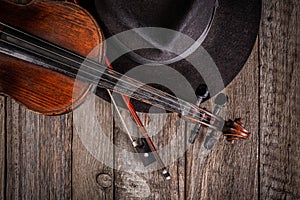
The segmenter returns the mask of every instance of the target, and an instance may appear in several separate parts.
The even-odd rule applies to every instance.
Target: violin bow
[[[139,140],[135,139],[131,136],[130,132],[123,118],[112,94],[110,90],[107,90],[109,95],[120,118],[123,125],[124,126],[128,136],[131,141],[134,148],[139,154],[140,152],[142,162],[146,166],[156,161],[158,162],[160,168],[163,170],[162,173],[166,180],[170,180],[171,178],[170,174],[167,169],[164,163],[158,153],[155,146],[146,129],[136,111],[133,105],[130,101],[129,97],[125,95],[121,95],[121,96],[129,111],[132,117],[139,129],[139,130],[143,137]],[[106,57],[105,61],[107,66],[111,69],[113,69],[113,67],[110,62],[108,58]],[[151,153],[153,154],[148,154]]]

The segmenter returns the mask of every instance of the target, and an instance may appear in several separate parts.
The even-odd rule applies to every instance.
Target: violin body
[[[94,60],[101,61],[104,49],[100,45],[103,40],[103,36],[98,25],[88,12],[75,4],[63,2],[32,2],[27,5],[19,5],[5,1],[0,1],[0,18],[2,23],[10,24],[19,29],[44,39],[61,47],[71,50],[79,55],[86,56],[97,46],[101,47],[91,55]],[[18,102],[34,112],[47,115],[56,115],[66,113],[70,111],[81,104],[90,92],[91,88],[91,84],[77,80],[75,85],[75,79],[46,68],[0,53],[0,93],[10,96]],[[6,28],[0,25],[0,32]]]

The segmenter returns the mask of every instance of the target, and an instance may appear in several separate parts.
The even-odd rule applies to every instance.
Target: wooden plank
[[[184,155],[185,141],[185,122],[177,117],[175,114],[140,114],[149,135],[151,135],[154,143],[161,157],[165,163],[171,175],[171,180],[167,181],[162,175],[162,169],[155,168],[155,164],[147,167],[143,166],[138,156],[132,156],[130,152],[134,151],[126,134],[120,125],[120,121],[116,118],[115,129],[115,138],[114,142],[119,149],[115,153],[115,199],[122,199],[130,198],[141,199],[184,199],[185,191],[184,183],[185,175],[185,171],[184,167],[185,161]],[[123,116],[125,119],[127,124],[134,126],[134,122],[130,121],[129,113],[122,112]],[[134,128],[130,127],[131,132],[134,134],[138,134]]]
[[[202,184],[201,177],[202,179],[204,169],[207,163],[208,157],[210,156],[211,152],[211,151],[204,148],[203,144],[205,135],[208,133],[208,130],[202,128],[199,134],[196,139],[194,144],[188,144],[186,155],[186,199],[200,199],[201,195]],[[213,100],[210,100],[201,105],[201,106],[205,107],[210,110],[213,108]],[[189,124],[187,128],[187,135],[191,135],[190,134],[193,129],[195,125],[193,124]]]
[[[231,118],[244,117],[247,128],[252,134],[250,138],[246,141],[241,141],[233,145],[228,144],[222,136],[216,144],[212,152],[203,147],[204,140],[203,136],[199,138],[194,145],[190,147],[187,153],[187,199],[257,199],[258,180],[257,169],[257,157],[258,155],[257,148],[259,116],[258,105],[258,46],[256,45],[247,63],[244,68],[240,73],[226,89],[226,93],[229,98],[229,102],[227,108],[226,118]],[[208,102],[205,107],[212,108],[213,102]],[[204,131],[203,135],[208,133]]]
[[[47,117],[35,114],[25,109],[13,101],[9,99],[7,105],[7,190],[6,199],[67,199],[71,198],[71,142],[72,128],[71,124],[72,120],[71,115],[67,115],[54,117]]]
[[[73,153],[72,166],[72,195],[73,199],[113,199],[113,173],[112,169],[113,165],[113,155],[114,157],[113,147],[109,145],[112,144],[113,128],[113,120],[111,107],[110,103],[103,101],[105,100],[96,99],[94,104],[88,100],[80,107],[74,111],[73,115],[74,119],[74,125],[73,123],[74,132],[72,149]],[[104,140],[105,136],[108,142]]]
[[[300,70],[300,46],[300,21],[299,23],[300,7],[299,2],[295,0],[287,1],[279,1],[271,0],[269,1],[263,1],[262,23],[260,33],[260,56],[261,60],[260,81],[261,94],[260,111],[260,127],[261,133],[260,156],[261,160],[260,167],[261,182],[260,195],[261,199],[300,199],[300,136],[300,122],[300,76],[299,78]]]
[[[0,97],[0,136],[0,199],[4,199],[5,191],[5,157],[6,153],[5,148],[5,97],[1,96]]]

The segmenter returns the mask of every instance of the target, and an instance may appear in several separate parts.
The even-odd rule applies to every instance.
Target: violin
[[[91,92],[94,86],[107,89],[172,112],[177,113],[185,119],[202,125],[216,131],[222,131],[227,140],[231,142],[236,140],[248,138],[250,133],[245,129],[240,119],[226,121],[221,117],[194,104],[183,100],[127,76],[107,67],[103,62],[105,49],[102,44],[104,37],[98,24],[88,12],[75,4],[64,2],[44,2],[34,1],[26,5],[19,5],[4,0],[0,0],[0,93],[12,97],[20,104],[37,113],[47,115],[57,115],[69,112],[79,106]]]

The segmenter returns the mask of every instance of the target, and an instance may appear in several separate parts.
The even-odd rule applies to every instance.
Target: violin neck
[[[200,123],[209,124],[209,120],[203,121],[203,115],[209,112],[207,112],[190,103],[175,97],[169,94],[144,84],[138,81],[115,71],[90,59],[86,58],[68,50],[46,41],[37,37],[21,31],[9,26],[7,26],[0,31],[0,53],[15,57],[22,60],[33,63],[39,66],[53,70],[73,78],[78,78],[82,80],[110,90],[114,92],[123,94],[145,103],[173,112],[178,113],[192,121]]]

